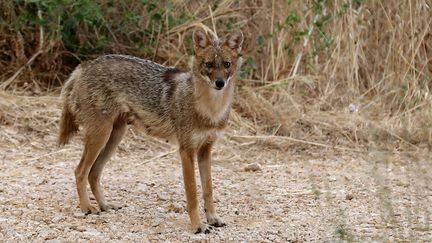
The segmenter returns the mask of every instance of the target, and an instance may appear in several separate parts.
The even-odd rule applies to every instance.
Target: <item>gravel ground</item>
[[[374,152],[366,154],[316,150],[299,151],[270,147],[257,143],[239,143],[227,138],[222,139],[216,147],[213,168],[215,199],[219,214],[227,223],[226,227],[217,229],[208,234],[192,234],[185,208],[185,198],[180,163],[174,147],[129,131],[118,152],[105,168],[102,179],[107,199],[125,205],[121,210],[86,216],[79,211],[73,171],[80,157],[81,149],[80,136],[76,137],[71,144],[63,148],[56,148],[55,122],[43,129],[33,119],[26,125],[9,122],[0,123],[0,237],[4,242],[68,242],[75,241],[108,242],[184,242],[188,241],[209,242],[315,242],[344,240],[349,241],[432,241],[432,209],[431,160],[421,156],[407,156]],[[52,115],[58,115],[58,109]]]

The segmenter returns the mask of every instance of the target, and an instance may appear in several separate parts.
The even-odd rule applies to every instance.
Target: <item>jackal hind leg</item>
[[[88,178],[90,185],[92,191],[99,206],[101,211],[105,211],[110,209],[118,210],[123,206],[111,203],[107,203],[104,196],[103,189],[100,182],[101,178],[102,171],[105,165],[115,152],[118,146],[125,134],[127,129],[127,121],[119,117],[114,124],[108,141],[103,149],[97,158],[90,171]]]
[[[79,164],[75,170],[75,174],[77,190],[80,202],[80,207],[83,213],[87,214],[99,212],[95,207],[91,205],[88,194],[87,190],[87,186],[88,178],[90,171],[96,159],[99,155],[108,141],[112,130],[112,125],[107,122],[103,122],[89,129],[86,129],[86,133],[84,138],[85,144],[84,151],[81,159]]]

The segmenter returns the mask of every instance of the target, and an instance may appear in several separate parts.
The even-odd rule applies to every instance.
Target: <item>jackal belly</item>
[[[171,140],[175,135],[175,128],[172,121],[169,117],[161,116],[154,114],[150,112],[140,112],[135,115],[135,120],[134,118],[133,124],[136,128],[145,132],[149,135],[158,138]]]

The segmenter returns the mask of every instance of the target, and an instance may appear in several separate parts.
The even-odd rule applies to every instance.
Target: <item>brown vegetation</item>
[[[242,134],[232,139],[271,141],[287,145],[294,143],[299,145],[359,149],[378,146],[390,149],[407,149],[430,148],[432,141],[431,77],[432,65],[432,33],[430,26],[432,15],[430,3],[424,0],[394,2],[373,0],[369,1],[354,0],[268,1],[253,0],[243,1],[211,1],[206,3],[181,1],[128,1],[127,5],[122,1],[113,0],[97,2],[77,1],[72,3],[59,1],[22,2],[4,1],[0,4],[2,21],[0,25],[0,89],[15,94],[23,92],[38,95],[53,91],[57,92],[71,70],[81,61],[95,57],[103,53],[124,53],[152,59],[170,65],[187,66],[191,52],[191,29],[204,25],[221,36],[232,29],[242,29],[246,39],[242,75],[231,123]]]

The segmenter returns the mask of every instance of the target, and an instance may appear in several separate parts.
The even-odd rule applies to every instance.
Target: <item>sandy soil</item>
[[[256,142],[252,139],[247,142],[241,142],[228,138],[235,131],[230,129],[225,138],[219,141],[214,154],[213,174],[216,202],[220,216],[227,222],[227,227],[215,229],[211,234],[192,234],[189,228],[189,221],[185,208],[185,200],[180,163],[174,146],[149,138],[142,134],[129,131],[118,152],[104,170],[103,183],[107,199],[125,205],[121,210],[86,216],[79,211],[73,171],[79,160],[82,147],[80,137],[74,138],[71,144],[63,148],[56,148],[56,124],[58,117],[57,99],[53,97],[19,99],[11,101],[9,96],[0,96],[0,238],[7,242],[25,242],[34,241],[67,242],[80,240],[95,242],[142,242],[159,241],[182,242],[190,241],[229,242],[244,242],[365,241],[432,241],[432,184],[432,166],[430,157],[380,152],[351,153],[313,148],[299,150],[294,144],[290,149]],[[244,171],[249,163],[260,163],[261,171]]]

